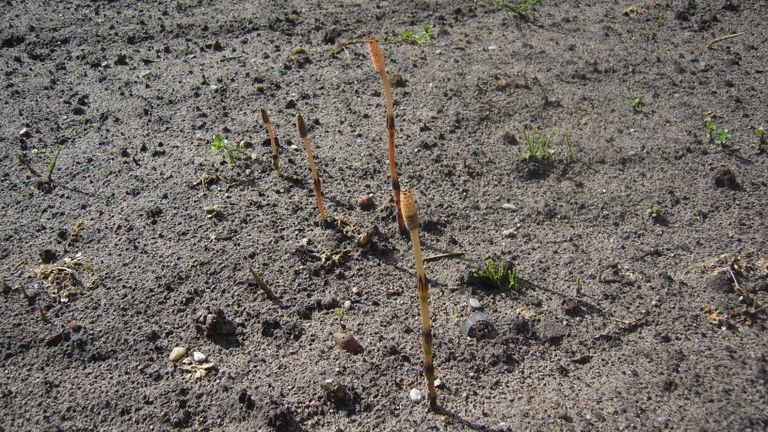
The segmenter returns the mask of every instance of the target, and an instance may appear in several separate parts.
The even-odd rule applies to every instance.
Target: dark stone
[[[337,409],[347,412],[351,414],[356,412],[361,399],[359,394],[355,391],[350,389],[346,386],[331,379],[324,382],[321,386],[323,400],[332,405]]]
[[[274,336],[276,330],[280,329],[281,325],[280,321],[276,318],[272,317],[268,317],[261,321],[262,330],[261,332],[263,336],[270,337]]]
[[[195,320],[195,327],[197,332],[204,335],[205,337],[213,339],[221,337],[231,337],[236,335],[236,324],[232,321],[226,318],[223,311],[219,308],[213,308],[212,310],[201,313]]]
[[[712,175],[712,180],[715,187],[726,188],[733,190],[737,190],[739,186],[737,180],[736,175],[732,169],[724,165],[719,165],[714,171]]]
[[[340,31],[335,27],[331,27],[328,29],[323,33],[322,40],[323,43],[328,45],[335,44],[337,39],[340,35]]]
[[[45,249],[40,252],[40,259],[43,264],[50,264],[58,260],[58,256],[56,252],[50,249]]]
[[[331,310],[336,309],[339,305],[339,300],[332,296],[327,296],[318,301],[320,302],[318,304],[319,309],[324,310]]]
[[[536,334],[542,341],[556,345],[560,343],[564,337],[566,337],[569,333],[569,329],[556,321],[552,320],[547,320],[541,322],[536,328]]]
[[[578,300],[573,298],[564,298],[561,303],[561,310],[566,316],[575,317],[582,315],[584,311],[581,306]]]

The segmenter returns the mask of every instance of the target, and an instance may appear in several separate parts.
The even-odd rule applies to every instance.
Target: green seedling
[[[631,98],[630,105],[635,112],[637,112],[641,111],[641,110],[644,105],[643,99],[640,95],[640,97],[636,97],[632,99]]]
[[[662,216],[662,212],[660,208],[654,203],[650,207],[646,209],[646,214],[650,217],[655,221],[659,221]]]
[[[758,152],[762,152],[764,149],[764,145],[765,147],[768,142],[768,134],[765,130],[763,127],[759,128],[755,131],[755,135],[758,139],[758,141],[755,146],[758,151]]]
[[[405,30],[396,37],[387,39],[387,43],[399,43],[415,45],[426,44],[434,38],[432,23],[426,22],[420,25],[422,32],[418,34],[410,30]]]
[[[219,134],[214,134],[210,149],[214,152],[221,152],[225,160],[234,165],[236,165],[241,156],[244,158],[249,156],[244,150],[246,142],[242,142],[238,145],[229,145],[228,140],[224,138]]]
[[[496,263],[493,259],[489,259],[486,263],[485,267],[480,267],[473,270],[472,274],[476,281],[481,285],[488,286],[503,290],[511,290],[516,291],[520,288],[517,278],[517,270],[515,266],[510,264],[506,265],[503,263]]]
[[[46,193],[52,191],[53,183],[52,174],[54,170],[61,150],[61,146],[58,146],[52,158],[49,163],[46,177],[37,179],[33,182],[33,186],[37,189]],[[27,166],[31,173],[36,173],[30,166],[29,167],[28,162],[24,165]],[[19,159],[23,165],[26,158],[22,158],[22,155],[20,155]]]
[[[705,127],[711,143],[720,146],[727,144],[732,138],[732,133],[726,128],[722,128],[718,126],[711,120],[706,120]]]
[[[542,161],[549,159],[550,155],[550,151],[549,146],[551,142],[551,137],[545,132],[540,132],[535,128],[529,130],[525,130],[523,133],[524,139],[526,143],[526,154],[522,158],[523,161],[530,162],[541,160]]]
[[[337,308],[336,313],[337,319],[340,321],[342,321],[344,316],[344,310],[342,307],[338,307],[340,308]]]
[[[207,205],[203,208],[206,214],[209,218],[215,218],[219,216],[220,214],[220,206],[218,205]]]
[[[489,3],[498,9],[506,9],[516,14],[527,21],[535,21],[535,11],[538,0],[526,0],[518,5],[502,0],[491,0]]]

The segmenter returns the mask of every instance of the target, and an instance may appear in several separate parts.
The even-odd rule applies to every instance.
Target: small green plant
[[[660,208],[655,203],[650,206],[650,207],[646,209],[646,214],[650,217],[655,221],[659,221],[662,216],[662,212]]]
[[[642,96],[641,96],[633,98],[630,102],[630,105],[635,112],[637,112],[641,111],[641,110],[644,105],[643,99]]]
[[[37,179],[33,182],[33,186],[37,189],[45,193],[51,192],[53,188],[53,182],[52,175],[56,165],[62,147],[58,146],[53,156],[49,163],[46,177]],[[28,162],[25,164],[26,158],[19,155],[19,160],[28,167],[31,173],[36,173],[31,167]]]
[[[530,162],[539,160],[543,161],[549,159],[550,155],[550,151],[549,146],[551,142],[551,136],[547,133],[538,131],[537,128],[522,131],[526,145],[526,153],[521,159],[527,162]]]
[[[758,141],[755,146],[759,152],[763,153],[762,152],[764,149],[764,145],[765,147],[768,142],[768,134],[762,126],[755,131],[755,135],[758,139]]]
[[[344,311],[343,307],[339,307],[338,309],[337,307],[336,313],[337,319],[340,321],[342,321],[344,316]]]
[[[434,37],[432,24],[428,22],[424,22],[420,27],[422,31],[419,35],[410,30],[406,30],[399,34],[397,37],[388,39],[388,42],[393,43],[401,43],[415,45],[425,44],[432,40]]]
[[[516,14],[527,21],[535,21],[535,11],[538,0],[524,0],[521,4],[517,5],[508,2],[504,0],[491,0],[489,3],[498,9],[506,9]]]
[[[220,216],[220,206],[218,205],[205,205],[203,209],[208,217],[212,219],[217,217]]]
[[[244,141],[239,145],[229,145],[228,140],[224,138],[219,134],[214,134],[210,149],[214,152],[221,152],[225,160],[234,165],[236,165],[240,157],[246,157],[250,156],[244,151],[245,143]]]
[[[510,264],[496,263],[493,259],[489,259],[484,267],[479,267],[471,271],[472,275],[481,285],[492,286],[499,289],[516,290],[519,288],[517,277],[517,271],[516,267]]]
[[[728,143],[732,138],[732,134],[727,128],[723,128],[716,125],[713,121],[708,119],[705,124],[706,129],[710,142],[715,145],[722,146]]]

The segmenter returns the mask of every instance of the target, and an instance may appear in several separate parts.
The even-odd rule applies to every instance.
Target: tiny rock
[[[515,204],[508,203],[506,203],[502,205],[502,209],[514,211],[517,210],[517,206],[513,205]]]
[[[373,208],[375,203],[373,198],[374,197],[368,194],[364,194],[359,196],[357,200],[357,204],[360,209],[366,210],[371,209]]]
[[[421,401],[423,397],[421,391],[415,388],[414,388],[410,390],[409,394],[409,398],[410,398],[412,402],[417,403]]]
[[[502,236],[506,238],[514,237],[516,234],[516,230],[514,229],[507,229],[503,231],[502,232]]]
[[[343,305],[343,309],[346,311],[350,310],[352,307],[352,303],[350,300],[346,300]]]
[[[332,335],[333,339],[337,346],[344,350],[353,354],[361,353],[363,349],[351,333],[347,332],[337,332]]]
[[[184,347],[179,346],[174,348],[168,357],[169,361],[176,362],[177,362],[187,355],[187,349]]]
[[[206,361],[207,357],[206,355],[200,352],[195,351],[192,355],[193,360],[198,363]]]
[[[30,136],[31,134],[29,128],[24,127],[26,128],[21,129],[20,133],[19,131],[19,136],[23,138],[26,138]]]
[[[472,308],[477,309],[482,309],[482,305],[480,301],[476,298],[475,299],[474,297],[469,299],[469,303]]]

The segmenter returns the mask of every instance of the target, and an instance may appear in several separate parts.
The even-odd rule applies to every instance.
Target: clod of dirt
[[[509,326],[509,330],[514,334],[521,336],[528,337],[530,334],[530,327],[528,321],[524,318],[520,317],[516,317],[511,320]]]
[[[344,350],[353,354],[358,354],[364,352],[362,347],[350,332],[337,332],[332,335],[333,339],[337,346]]]
[[[336,309],[339,305],[338,299],[332,296],[327,296],[323,298],[315,300],[316,307],[321,310],[332,310]]]
[[[492,339],[499,334],[493,324],[489,321],[487,316],[483,313],[474,313],[461,324],[460,333],[464,336],[479,340],[488,339]]]
[[[728,273],[724,272],[719,272],[707,278],[704,282],[704,287],[708,290],[713,292],[726,293],[731,293],[734,291],[733,286],[733,282]]]
[[[737,190],[739,186],[737,180],[736,175],[732,169],[725,165],[721,165],[716,168],[712,174],[712,180],[715,187],[719,187],[721,188],[725,187],[732,190]]]
[[[235,323],[225,317],[224,312],[218,307],[209,311],[205,311],[199,314],[195,319],[195,328],[198,333],[212,339],[222,337],[231,337],[236,335],[236,327]]]
[[[536,327],[535,331],[537,335],[542,341],[555,345],[559,344],[565,336],[566,337],[569,333],[569,329],[556,321],[550,320],[544,320]]]
[[[357,410],[357,406],[361,399],[358,393],[337,382],[332,379],[327,379],[321,386],[323,400],[331,404],[337,409],[353,413]]]
[[[584,311],[580,304],[578,300],[573,298],[564,298],[561,303],[561,310],[566,316],[575,317],[582,315]]]
[[[50,249],[45,249],[40,252],[40,259],[43,264],[50,264],[56,261],[57,261],[58,257],[57,253],[54,251]]]
[[[261,322],[262,330],[261,332],[263,336],[270,337],[274,336],[276,330],[281,328],[281,323],[277,318],[271,317],[267,317],[269,318],[264,318]]]

